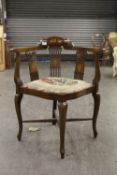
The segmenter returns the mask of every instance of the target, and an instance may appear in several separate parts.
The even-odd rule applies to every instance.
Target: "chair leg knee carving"
[[[16,94],[15,97],[15,106],[18,120],[19,126],[19,130],[17,136],[18,140],[20,141],[21,140],[23,125],[22,121],[21,108],[21,102],[23,95],[21,94]]]
[[[96,138],[98,134],[96,125],[97,123],[97,118],[99,110],[100,102],[100,95],[95,93],[91,94],[93,95],[94,102],[94,106],[93,117],[92,126],[93,128],[94,138]]]

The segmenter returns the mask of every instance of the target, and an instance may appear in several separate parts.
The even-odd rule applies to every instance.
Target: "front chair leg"
[[[94,107],[93,116],[93,120],[92,124],[94,136],[96,138],[98,134],[96,126],[97,118],[99,110],[100,102],[100,95],[95,93],[91,94],[93,95],[94,103]]]
[[[19,126],[19,131],[17,137],[20,142],[21,139],[23,126],[22,121],[21,108],[21,102],[23,95],[21,94],[16,94],[15,97],[15,104],[16,112],[18,120]]]
[[[55,119],[56,118],[55,115],[55,111],[57,107],[57,101],[55,99],[53,102],[52,114],[52,118]],[[56,125],[56,121],[54,119],[52,122],[53,125]]]
[[[59,121],[60,135],[60,150],[61,158],[64,158],[65,152],[65,126],[66,122],[67,108],[68,106],[66,102],[62,103],[64,102],[60,102],[59,104],[58,102],[59,116]]]

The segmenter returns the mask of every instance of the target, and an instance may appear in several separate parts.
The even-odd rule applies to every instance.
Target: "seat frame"
[[[100,77],[100,69],[99,65],[98,56],[101,50],[97,48],[84,48],[73,45],[72,42],[66,40],[66,39],[57,36],[53,36],[45,39],[47,43],[46,45],[42,43],[38,45],[30,47],[11,49],[14,53],[15,57],[15,65],[14,80],[16,85],[15,106],[19,125],[19,129],[17,137],[20,142],[22,134],[23,127],[23,123],[38,122],[51,122],[54,126],[57,122],[59,124],[60,134],[60,152],[61,158],[64,158],[65,154],[65,129],[66,121],[70,122],[73,121],[86,121],[90,120],[92,121],[92,125],[94,136],[94,138],[96,138],[98,133],[97,134],[97,129],[96,124],[100,103],[100,94],[98,93]],[[54,76],[59,77],[60,75],[60,61],[61,51],[64,47],[65,50],[75,50],[76,52],[76,61],[74,73],[74,78],[77,79],[83,79],[85,62],[85,54],[88,52],[92,52],[94,55],[94,63],[95,71],[94,78],[92,82],[92,87],[79,92],[75,92],[68,94],[58,94],[50,93],[28,89],[29,88],[23,88],[23,83],[20,76],[20,71],[21,53],[25,53],[26,57],[27,57],[28,61],[29,68],[31,81],[37,80],[39,79],[39,75],[36,63],[34,60],[35,55],[35,51],[40,50],[47,50],[48,48],[50,55],[50,76]],[[49,119],[29,120],[23,120],[22,118],[21,107],[21,102],[24,94],[26,94],[40,97],[45,99],[49,99],[53,101],[52,116],[53,117]],[[67,100],[75,99],[80,97],[90,93],[91,93],[94,100],[94,104],[93,117],[91,118],[68,118],[67,120],[67,109],[68,107]],[[56,109],[57,111],[57,106],[58,104],[59,116],[57,116]]]

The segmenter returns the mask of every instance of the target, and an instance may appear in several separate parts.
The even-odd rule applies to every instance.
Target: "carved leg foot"
[[[53,119],[57,118],[55,116],[55,111],[57,107],[57,101],[54,100],[53,103],[52,116]],[[53,120],[52,123],[54,125],[56,125],[56,121]]]
[[[17,137],[19,141],[21,140],[22,132],[23,127],[22,122],[21,107],[21,102],[23,95],[21,94],[16,94],[15,97],[15,106],[18,120],[19,126],[19,131]]]
[[[96,93],[92,94],[93,96],[94,101],[94,105],[93,118],[92,126],[93,128],[94,138],[96,138],[98,134],[96,126],[97,118],[99,110],[100,102],[100,95],[98,94],[94,94]]]
[[[59,113],[59,121],[60,135],[60,150],[61,158],[63,159],[65,155],[65,126],[66,122],[67,108],[68,107],[67,103],[63,102],[65,103],[60,102],[58,105]]]

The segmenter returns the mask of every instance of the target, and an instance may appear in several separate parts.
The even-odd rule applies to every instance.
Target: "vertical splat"
[[[30,76],[31,81],[39,79],[38,68],[36,60],[36,53],[34,52],[30,53],[26,53],[26,55],[28,59],[28,63]]]
[[[83,50],[79,50],[79,48],[76,52],[76,58],[77,56],[76,61],[74,74],[74,78],[77,79],[81,79],[82,80],[84,76],[84,72],[85,64],[84,56],[85,52]]]
[[[50,76],[57,76],[57,77],[61,76],[61,57],[62,47],[64,43],[64,38],[60,37],[54,36],[53,37],[49,37],[47,40],[48,50],[49,48],[50,60]]]
[[[60,59],[62,49],[61,48],[61,47],[54,46],[52,47],[53,46],[49,47],[50,59],[50,76],[54,76],[58,77],[61,76],[61,57]]]

